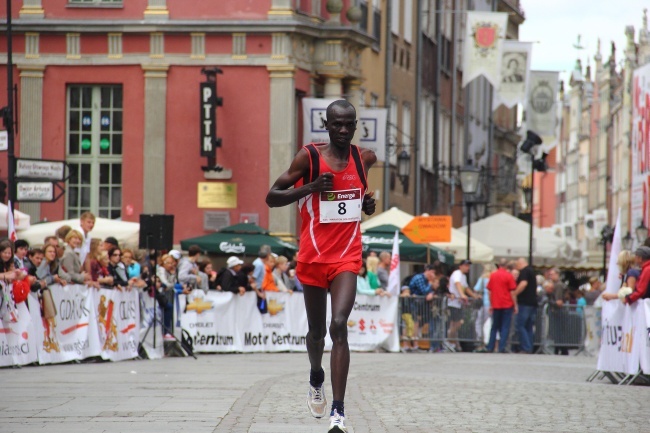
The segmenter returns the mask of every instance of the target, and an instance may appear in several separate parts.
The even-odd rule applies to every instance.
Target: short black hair
[[[115,246],[115,247],[119,247],[119,244],[116,238],[111,236],[108,236],[104,241],[104,242]]]
[[[17,239],[14,244],[15,249],[22,248],[28,248],[29,250],[29,243],[25,240],[21,239]]]
[[[337,100],[333,102],[327,107],[326,112],[326,118],[329,120],[331,112],[334,107],[338,107],[344,109],[349,109],[351,108],[355,113],[355,118],[356,116],[356,110],[352,104],[346,100],[342,99],[341,100]]]

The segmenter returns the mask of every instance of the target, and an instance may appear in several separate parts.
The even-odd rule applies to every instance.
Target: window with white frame
[[[411,43],[413,38],[413,0],[403,0],[404,4],[403,17],[403,37],[406,42]]]
[[[100,217],[113,219],[121,217],[122,199],[123,109],[123,88],[119,85],[92,86],[88,85],[70,85],[67,90],[67,160],[70,176],[67,183],[66,215],[67,219],[78,218],[82,212],[89,210]]]
[[[393,34],[398,35],[400,34],[399,28],[400,22],[401,11],[400,4],[400,0],[391,0],[391,30]]]

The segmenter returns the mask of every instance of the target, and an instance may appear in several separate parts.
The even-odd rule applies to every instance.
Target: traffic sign
[[[442,243],[451,242],[451,235],[452,221],[451,216],[447,215],[441,216],[416,216],[401,230],[403,234],[409,238],[413,243],[421,243],[440,242]]]

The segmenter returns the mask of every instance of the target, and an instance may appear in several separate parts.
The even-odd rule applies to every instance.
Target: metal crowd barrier
[[[460,311],[452,311],[447,302],[447,297],[439,296],[430,301],[421,296],[400,297],[399,308],[400,338],[402,347],[407,346],[414,349],[434,351],[455,351],[460,350],[469,351],[482,346],[489,337],[489,329],[486,335],[482,335],[481,326],[484,322],[481,316],[482,302],[474,301],[464,304]],[[577,348],[577,354],[585,351],[586,331],[587,327],[583,307],[572,305],[559,306],[545,304],[538,306],[534,330],[533,352],[550,354]],[[516,315],[513,315],[508,344],[512,351],[519,345],[519,337],[516,328]],[[457,331],[457,336],[450,335],[453,315],[463,321]]]

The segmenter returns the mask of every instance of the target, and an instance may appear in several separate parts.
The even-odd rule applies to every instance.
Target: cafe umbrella
[[[453,265],[454,259],[453,255],[431,245],[413,243],[400,231],[398,236],[399,242],[400,259],[404,261],[422,263],[432,262],[437,260],[448,265]],[[366,230],[362,235],[363,252],[373,251],[377,252],[386,251],[391,252],[395,233],[399,228],[393,225],[382,225]],[[427,256],[427,249],[430,250]]]
[[[181,246],[183,250],[187,250],[191,245],[198,245],[202,250],[214,255],[224,255],[257,256],[259,250],[262,245],[269,245],[274,253],[291,258],[295,255],[298,249],[297,245],[284,241],[278,237],[271,235],[269,231],[253,223],[242,223],[225,227],[217,232],[198,237],[181,240]]]

